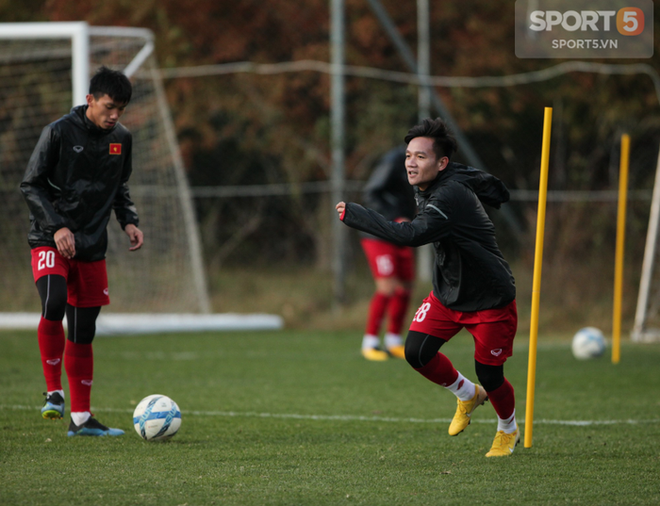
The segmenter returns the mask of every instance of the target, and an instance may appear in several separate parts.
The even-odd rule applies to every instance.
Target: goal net
[[[69,112],[73,105],[84,103],[90,77],[102,65],[126,72],[133,84],[133,97],[121,122],[133,133],[133,171],[129,186],[141,218],[140,227],[145,236],[145,244],[140,252],[129,252],[128,239],[113,216],[108,227],[109,239],[107,263],[112,304],[107,311],[139,313],[209,313],[209,303],[201,258],[198,234],[190,195],[154,55],[152,35],[148,29],[90,27],[85,23],[26,23],[22,24],[0,24],[0,189],[3,211],[0,221],[2,282],[0,306],[4,312],[33,312],[39,310],[39,300],[32,280],[27,232],[29,227],[28,210],[19,189],[29,158],[43,127]]]
[[[645,248],[634,327],[631,336],[633,341],[644,342],[660,341],[660,250],[658,246],[660,227],[660,155],[659,153],[657,166]]]

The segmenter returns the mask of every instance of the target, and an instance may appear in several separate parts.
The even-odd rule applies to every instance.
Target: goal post
[[[637,342],[647,342],[660,341],[660,273],[658,244],[660,227],[660,153],[659,151],[647,233],[637,305],[634,325],[631,338]]]
[[[0,192],[5,211],[0,219],[0,235],[4,236],[0,254],[5,278],[0,303],[4,311],[20,312],[38,309],[38,302],[31,278],[29,252],[26,236],[29,227],[27,207],[18,189],[29,158],[43,127],[68,113],[72,106],[84,104],[91,75],[101,64],[125,72],[133,82],[133,97],[122,122],[133,134],[133,173],[128,186],[141,218],[140,227],[145,232],[145,244],[141,252],[129,253],[127,238],[113,217],[108,227],[109,240],[107,261],[112,312],[155,313],[210,313],[210,305],[194,208],[161,78],[153,52],[155,38],[149,29],[118,27],[93,27],[84,22],[45,22],[41,23],[0,23]]]
[[[49,39],[55,40],[60,39],[71,40],[71,71],[73,106],[84,103],[89,85],[89,25],[85,22],[36,22],[32,23],[0,23],[0,39],[11,40],[40,40],[47,44]],[[11,55],[7,54],[6,64],[11,62]]]

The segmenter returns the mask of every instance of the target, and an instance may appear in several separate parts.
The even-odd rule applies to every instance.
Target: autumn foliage
[[[330,172],[330,78],[327,73],[308,71],[263,75],[243,73],[166,80],[166,88],[188,174],[193,186],[227,186],[293,183],[292,195],[261,198],[198,199],[197,208],[205,233],[207,257],[218,262],[233,261],[268,243],[268,258],[326,263],[325,252],[330,250],[327,217],[331,205],[326,194],[295,191],[300,183],[328,180]],[[648,76],[639,74],[626,76],[573,73],[549,81],[511,87],[445,88],[435,89],[487,169],[502,178],[511,189],[537,190],[543,107],[554,107],[553,143],[550,190],[600,190],[616,188],[617,141],[624,130],[633,138],[630,187],[643,189],[652,186],[660,129],[658,94]],[[155,1],[31,0],[19,3],[0,0],[0,15],[7,21],[61,21],[84,20],[93,25],[147,27],[155,33],[158,62],[163,69],[242,62],[271,63],[307,60],[329,62],[330,1],[324,0]],[[497,76],[523,73],[556,65],[558,61],[517,59],[514,50],[514,9],[511,0],[466,0],[459,2],[431,2],[432,74],[446,76]],[[377,156],[401,141],[408,128],[417,121],[418,91],[414,85],[375,79],[346,77],[346,178],[365,180]],[[347,64],[403,72],[408,69],[366,0],[345,0]],[[569,227],[576,232],[589,210],[550,208],[548,233],[562,255],[589,249],[597,239],[563,241]],[[417,45],[416,2],[381,0],[382,5],[414,53]],[[528,230],[534,227],[534,202],[513,203],[517,215]],[[599,240],[612,234],[612,220],[603,220]],[[648,61],[602,61],[606,63],[646,63],[658,69],[658,55]],[[642,230],[646,216],[632,214]]]

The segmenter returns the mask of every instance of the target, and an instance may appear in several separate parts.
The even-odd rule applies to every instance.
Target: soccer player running
[[[489,399],[498,416],[498,430],[487,457],[507,456],[512,453],[520,438],[515,416],[515,402],[513,386],[504,377],[503,364],[512,353],[512,346],[517,327],[514,277],[497,244],[494,227],[483,207],[484,203],[497,208],[509,199],[509,193],[503,183],[490,174],[450,161],[457,148],[456,142],[441,119],[427,119],[410,129],[406,137],[406,168],[409,184],[416,186],[416,196],[419,213],[409,224],[389,221],[374,211],[353,203],[338,202],[336,209],[342,221],[347,225],[401,245],[416,246],[433,243],[436,252],[432,291],[415,314],[405,344],[405,356],[411,366],[429,380],[444,387],[456,395],[458,407],[449,428],[449,435],[456,436],[466,428],[475,409]],[[475,384],[456,370],[449,359],[438,350],[464,327],[474,337],[476,374],[481,385]]]
[[[47,419],[64,418],[65,398],[61,381],[62,361],[68,378],[71,406],[71,419],[67,436],[118,436],[125,432],[101,424],[90,412],[91,389],[93,380],[93,357],[92,344],[101,307],[110,304],[105,259],[107,244],[107,226],[113,209],[122,228],[129,238],[131,252],[140,249],[143,244],[143,234],[138,228],[138,216],[127,185],[132,169],[131,161],[132,139],[130,132],[118,122],[131,98],[132,86],[126,75],[102,66],[92,78],[85,105],[77,106],[67,115],[45,127],[29,161],[24,178],[20,186],[30,211],[31,227],[27,238],[31,249],[33,274],[42,305],[42,313],[37,332],[43,370],[47,388],[46,399],[40,413]],[[66,340],[62,322],[66,313],[68,329]]]
[[[414,248],[394,244],[367,233],[362,233],[361,244],[367,258],[375,283],[375,290],[370,303],[365,332],[362,342],[362,354],[367,360],[378,361],[387,360],[390,356],[405,359],[405,354],[401,332],[408,307],[415,274]],[[413,220],[416,212],[413,188],[407,182],[405,170],[405,146],[400,146],[389,151],[380,159],[364,188],[363,199],[365,206],[376,211],[389,220],[400,222]],[[382,324],[386,314],[388,318],[387,329],[384,338],[385,350],[381,349],[379,335]]]

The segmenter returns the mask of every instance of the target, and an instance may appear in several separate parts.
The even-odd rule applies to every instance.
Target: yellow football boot
[[[484,388],[479,385],[475,385],[476,389],[474,397],[468,401],[462,401],[457,398],[457,409],[448,430],[449,435],[454,436],[462,432],[471,422],[471,415],[478,406],[483,405],[488,398],[487,393]]]
[[[362,348],[362,354],[367,360],[374,361],[384,361],[388,360],[389,356],[387,352],[380,350],[376,348]]]
[[[402,345],[398,345],[396,346],[388,347],[387,350],[390,356],[395,357],[393,358],[405,359],[405,347]]]
[[[490,451],[486,455],[486,457],[497,457],[508,456],[512,454],[516,446],[520,440],[520,432],[518,427],[516,424],[516,429],[513,433],[509,434],[502,431],[497,432]]]

